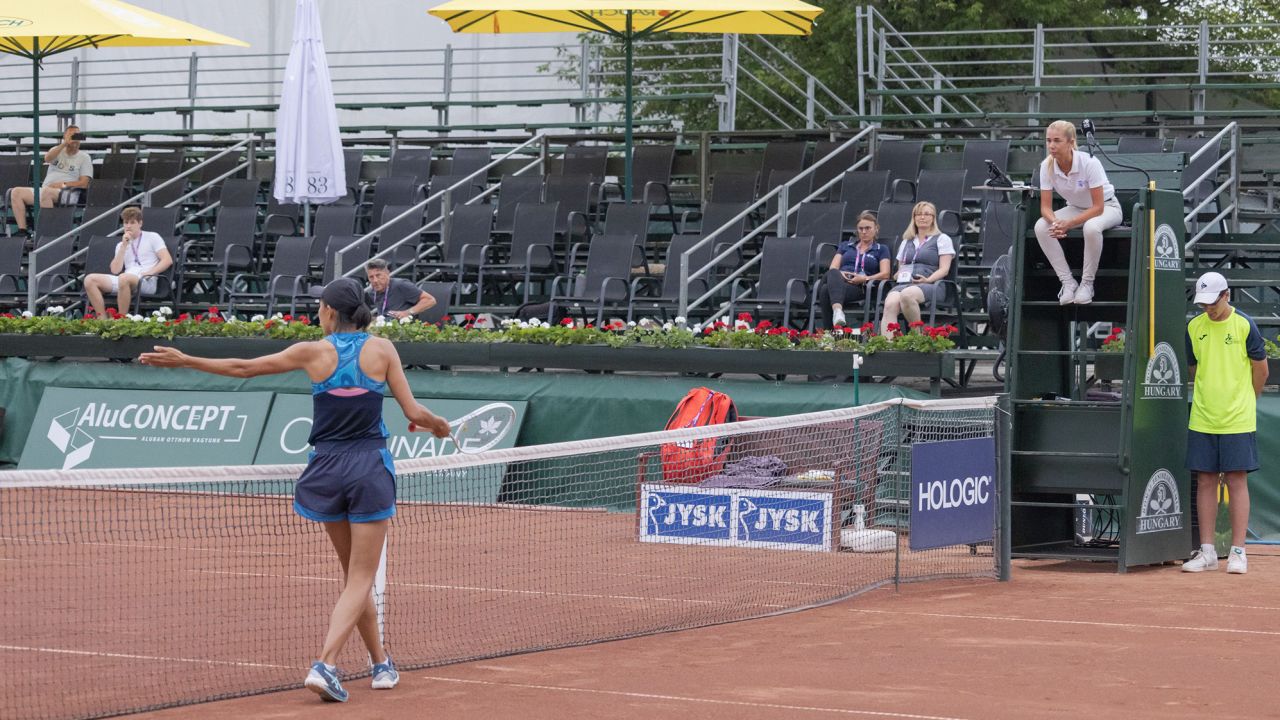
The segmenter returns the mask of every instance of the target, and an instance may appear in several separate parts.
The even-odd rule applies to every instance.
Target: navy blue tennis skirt
[[[318,442],[310,457],[306,468],[295,485],[294,511],[308,519],[321,522],[347,521],[355,523],[372,522],[389,518],[395,515],[395,481],[393,461],[383,438],[345,441]]]

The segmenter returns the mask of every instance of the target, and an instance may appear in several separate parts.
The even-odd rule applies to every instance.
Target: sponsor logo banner
[[[307,442],[312,428],[312,396],[298,394],[278,394],[275,398],[254,460],[255,464],[305,463],[312,448]],[[490,465],[482,468],[465,468],[434,474],[426,485],[415,485],[411,495],[401,492],[400,499],[442,502],[496,502],[504,472],[503,468]],[[399,404],[388,396],[383,403],[383,415],[389,434],[386,446],[396,461],[455,454],[459,451],[448,438],[440,439],[426,432],[409,432]],[[513,427],[498,426],[503,420],[488,421],[484,416],[475,419],[477,432],[502,436],[492,449],[514,448],[527,406],[527,401],[505,401],[500,404],[514,409]],[[495,403],[485,400],[470,400],[418,398],[431,411],[451,421]]]
[[[1155,352],[1149,359],[1144,377],[1142,398],[1150,399],[1183,399],[1183,389],[1178,360],[1171,345],[1164,342],[1156,344]]]
[[[996,459],[993,437],[929,443],[912,444],[912,460],[910,506],[910,549],[919,550],[990,541],[993,537],[997,503],[996,492]]]
[[[126,390],[101,390],[48,387],[44,392],[18,466],[23,469],[53,469],[221,465],[252,463],[272,395],[264,392],[187,392]]]
[[[1159,224],[1155,232],[1155,269],[1176,271],[1180,273],[1183,271],[1183,265],[1182,256],[1178,249],[1178,236],[1169,224]]]
[[[1182,526],[1182,513],[1176,479],[1167,469],[1161,468],[1156,470],[1149,479],[1144,491],[1135,534],[1144,534],[1180,530]]]
[[[642,484],[639,506],[639,539],[643,542],[656,542],[734,547],[816,551],[832,551],[832,497],[831,493],[781,490],[758,490],[687,487],[662,484]]]

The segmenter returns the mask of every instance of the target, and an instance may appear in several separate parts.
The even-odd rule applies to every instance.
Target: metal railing
[[[758,254],[741,265],[695,299],[689,299],[689,282],[693,279],[707,276],[725,260],[733,256],[750,241],[763,233],[774,230],[781,236],[788,236],[788,219],[798,211],[800,205],[821,196],[842,181],[844,173],[836,173],[832,179],[810,192],[801,200],[793,204],[790,197],[791,189],[801,183],[809,183],[816,171],[837,158],[846,150],[856,146],[865,139],[870,143],[874,137],[875,128],[868,127],[859,132],[787,182],[768,192],[722,226],[706,234],[680,256],[680,281],[678,311],[680,317],[689,318],[689,311],[711,300],[716,294],[752,269],[761,264],[763,255]],[[767,208],[771,200],[776,202],[777,210],[751,231],[712,257],[706,265],[695,270],[690,269],[690,259],[695,252],[713,242],[728,229],[762,208]],[[870,165],[873,155],[868,154],[843,170],[855,170]],[[728,310],[727,302],[711,312],[706,322],[712,322]]]
[[[413,240],[424,231],[440,226],[449,217],[451,193],[488,176],[488,172],[510,158],[537,144],[540,151],[538,156],[511,174],[519,175],[534,167],[542,167],[545,162],[545,134],[538,134],[451,185],[430,195],[425,199],[413,205],[400,214],[368,231],[353,242],[337,250],[334,259],[334,277],[351,277],[361,270],[362,266],[343,270],[342,256],[366,241],[370,242],[387,228],[418,213],[419,218],[431,203],[438,200],[441,204],[440,215],[420,226],[407,235],[388,245],[380,242],[378,252],[369,259],[385,259],[393,255],[397,249]],[[469,200],[464,204],[474,204],[487,198],[498,190],[500,184],[496,183]],[[393,275],[410,268],[405,264],[392,271]]]
[[[1155,94],[1152,107],[1164,107],[1169,112],[1189,114],[1196,126],[1204,123],[1216,98],[1224,110],[1236,110],[1242,91],[1280,89],[1280,24],[1192,24],[1048,28],[1041,25],[1026,29],[899,32],[872,6],[858,8],[857,27],[859,114],[886,116],[885,101],[905,114],[954,115],[953,125],[971,113],[988,113],[1023,107],[1026,123],[1039,123],[1045,98],[1054,95],[1091,96],[1111,93],[1124,100]],[[923,122],[904,120],[918,126]]]
[[[76,282],[71,280],[49,290],[43,294],[39,293],[39,282],[46,277],[63,274],[55,271],[71,267],[72,262],[87,255],[89,246],[82,247],[47,268],[37,271],[39,254],[77,235],[82,226],[96,222],[112,215],[131,205],[149,206],[153,193],[177,182],[185,183],[186,178],[227,154],[248,148],[248,160],[191,191],[168,203],[164,207],[180,207],[183,202],[242,170],[252,167],[253,145],[255,139],[249,138],[240,141],[213,155],[205,158],[199,163],[160,184],[133,195],[104,212],[90,219],[82,219],[81,223],[67,232],[33,249],[28,258],[27,279],[27,311],[34,314],[39,303],[48,299],[51,295],[69,290]],[[119,233],[118,229],[108,235],[113,236]]]
[[[1223,164],[1229,164],[1230,170],[1228,178],[1219,184],[1197,205],[1186,213],[1183,223],[1189,228],[1197,228],[1195,234],[1186,241],[1183,252],[1187,252],[1217,224],[1229,217],[1231,232],[1239,232],[1239,197],[1240,175],[1239,167],[1240,139],[1239,126],[1234,121],[1206,141],[1202,147],[1187,158],[1187,167],[1191,167],[1196,160],[1207,153],[1218,151],[1224,139],[1229,140],[1230,148],[1201,174],[1189,183],[1185,182],[1184,201],[1193,202],[1203,182],[1214,182]],[[1200,213],[1211,204],[1216,202],[1219,208],[1218,214],[1201,226],[1199,219]],[[1225,193],[1229,201],[1224,208],[1221,199]]]

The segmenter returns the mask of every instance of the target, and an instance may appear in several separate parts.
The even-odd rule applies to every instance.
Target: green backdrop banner
[[[851,406],[853,399],[853,385],[695,377],[559,372],[512,373],[409,370],[407,374],[414,396],[447,399],[528,402],[516,444],[521,446],[661,430],[681,397],[691,388],[703,385],[732,396],[742,416],[776,416]],[[3,437],[0,441],[0,465],[17,463],[46,386],[102,389],[263,392],[309,394],[311,384],[303,372],[248,379],[227,378],[187,370],[150,368],[132,364],[95,362],[34,362],[9,357],[0,364],[0,405],[7,410]],[[927,399],[929,395],[899,386],[863,383],[859,401],[869,403],[900,397]]]

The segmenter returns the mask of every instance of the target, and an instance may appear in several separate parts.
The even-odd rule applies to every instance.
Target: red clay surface
[[[647,720],[666,717],[728,719],[856,717],[969,719],[1080,718],[1277,718],[1275,688],[1266,681],[1280,634],[1280,549],[1254,548],[1248,576],[1182,574],[1176,566],[1150,567],[1119,576],[1112,565],[1018,560],[1013,582],[944,581],[877,590],[833,605],[787,615],[588,646],[480,661],[406,673],[394,691],[371,691],[365,681],[350,681],[351,701],[343,706],[325,705],[309,692],[296,690],[134,716],[138,718],[435,718],[603,718]]]

